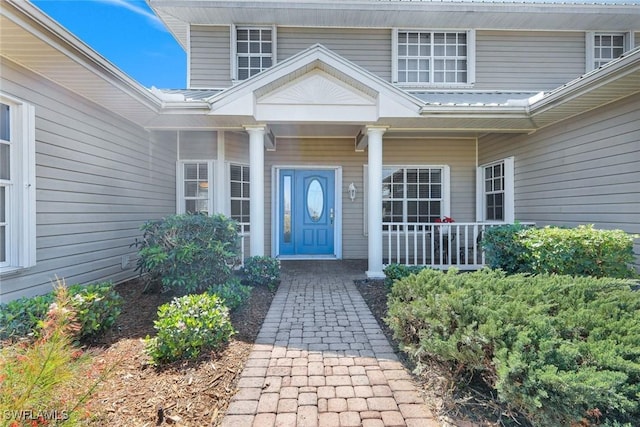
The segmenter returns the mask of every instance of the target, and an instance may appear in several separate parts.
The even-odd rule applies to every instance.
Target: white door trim
[[[335,202],[334,254],[333,258],[338,259],[342,259],[342,212],[342,166],[328,165],[274,165],[272,168],[272,211],[271,230],[272,228],[271,251],[273,257],[280,257],[279,251],[280,223],[279,219],[280,217],[280,171],[284,169],[305,170],[333,170],[335,173]],[[326,255],[320,256],[304,256],[304,259],[327,259]],[[287,256],[282,259],[303,259],[299,256]]]

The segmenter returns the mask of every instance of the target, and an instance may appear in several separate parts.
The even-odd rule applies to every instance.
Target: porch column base
[[[382,270],[380,271],[366,271],[366,277],[369,279],[379,279],[384,278],[386,277],[383,271]]]

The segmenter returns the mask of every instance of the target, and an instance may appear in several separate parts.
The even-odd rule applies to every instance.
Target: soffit
[[[627,31],[640,28],[640,4],[619,5],[603,4],[579,4],[508,2],[491,3],[481,2],[361,1],[251,1],[193,0],[189,1],[169,0],[151,0],[149,4],[183,46],[187,46],[186,24],[209,25],[225,25],[238,24],[326,27],[383,28],[489,29],[497,30],[580,31]]]
[[[14,9],[12,3],[6,1],[2,6],[0,18],[0,55],[85,98],[110,110],[126,119],[142,125],[154,116],[161,104],[148,90],[140,85],[117,68],[70,33],[65,30],[36,8],[28,3],[18,4],[20,8],[28,9],[26,13],[18,9]]]

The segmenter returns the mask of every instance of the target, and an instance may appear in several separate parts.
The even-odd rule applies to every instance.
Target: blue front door
[[[281,255],[334,255],[335,192],[335,170],[280,170],[280,201],[280,234],[279,238]]]

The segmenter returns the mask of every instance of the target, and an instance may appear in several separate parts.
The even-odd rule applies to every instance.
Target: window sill
[[[27,270],[32,267],[25,267],[8,266],[4,267],[0,267],[0,276],[6,276],[17,275]]]

